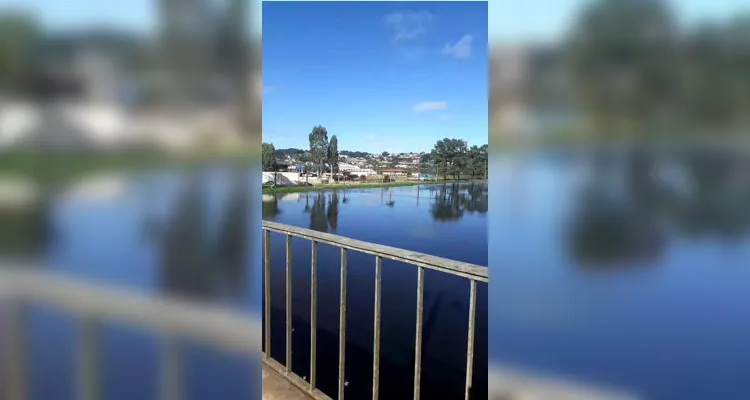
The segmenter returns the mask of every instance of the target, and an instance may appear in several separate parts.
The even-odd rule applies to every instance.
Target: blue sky
[[[329,134],[338,136],[340,149],[379,152],[429,151],[437,140],[447,137],[461,138],[479,146],[487,142],[487,4],[482,2],[265,2],[263,6],[263,140],[281,148],[292,147],[309,148],[308,135],[314,125],[325,125]]]
[[[61,29],[89,24],[105,24],[141,30],[150,30],[155,26],[156,16],[156,0],[0,0],[0,9],[8,6],[31,10],[42,17],[43,22],[51,27]],[[576,11],[589,0],[531,0],[527,1],[505,0],[488,0],[489,37],[492,41],[501,40],[515,42],[532,40],[537,41],[548,41],[559,36],[572,21]],[[672,0],[671,4],[679,11],[682,20],[687,23],[706,18],[713,19],[725,18],[740,10],[750,10],[747,0]],[[261,1],[249,0],[251,7],[255,13],[252,18],[256,21],[254,31],[258,32],[261,24]]]
[[[489,0],[489,35],[492,43],[546,43],[553,42],[561,37],[574,22],[577,15],[583,6],[591,2],[587,0],[537,0],[521,1],[503,0],[497,1]],[[746,0],[672,0],[668,2],[676,12],[678,20],[685,26],[693,25],[696,21],[713,20],[721,20],[729,18],[739,11],[750,11],[750,3]]]
[[[252,33],[259,34],[264,24],[264,82],[267,92],[264,98],[264,135],[280,147],[305,145],[304,136],[314,124],[322,124],[340,137],[343,149],[355,149],[359,144],[396,151],[402,146],[409,150],[427,150],[436,137],[452,136],[463,137],[472,143],[486,141],[486,125],[482,128],[479,114],[487,107],[473,104],[486,99],[478,82],[486,86],[483,56],[488,35],[492,44],[507,43],[551,42],[559,38],[573,22],[578,11],[589,0],[489,0],[485,15],[484,3],[455,2],[427,2],[391,3],[340,2],[300,4],[289,2],[267,2],[261,15],[261,2],[250,0]],[[44,26],[55,31],[91,25],[112,26],[146,32],[154,32],[157,20],[157,0],[0,0],[0,10],[10,7],[28,10],[37,15]],[[725,19],[740,11],[750,11],[748,0],[672,0],[679,18],[686,26],[703,19]],[[389,26],[384,20],[389,14],[426,11],[432,15],[416,37],[395,39],[394,19]],[[464,35],[472,35],[471,58],[460,60],[442,53],[446,43],[455,43]],[[445,102],[445,109],[419,113],[408,112],[419,102]],[[308,15],[315,17],[316,25],[314,29],[307,20]],[[346,58],[349,50],[356,56]]]

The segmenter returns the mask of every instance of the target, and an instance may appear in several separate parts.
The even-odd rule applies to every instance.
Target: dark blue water
[[[487,266],[487,185],[478,183],[299,193],[263,197],[263,217],[268,220]],[[424,398],[462,398],[466,369],[466,341],[468,330],[469,283],[464,279],[429,270],[425,272],[422,392]],[[413,390],[414,350],[416,314],[416,267],[384,259],[382,280],[381,361],[381,398],[410,398]],[[346,393],[353,398],[371,397],[374,300],[374,257],[349,250],[348,254],[346,352]],[[318,251],[318,317],[317,376],[318,386],[325,392],[335,396],[337,382],[340,250],[321,245]],[[292,242],[293,278],[292,292],[293,328],[293,370],[302,377],[309,377],[310,305],[310,242],[299,239]],[[285,362],[285,237],[271,233],[271,257],[272,357]],[[486,285],[480,284],[478,292],[473,398],[486,398],[487,358]]]
[[[490,362],[559,374],[570,379],[617,387],[651,399],[747,399],[750,392],[750,290],[750,178],[747,159],[699,152],[681,155],[640,157],[625,155],[621,160],[606,156],[597,162],[587,155],[539,154],[492,160],[490,194],[492,205],[489,253],[493,270],[490,298]]]
[[[166,293],[199,301],[210,302],[253,315],[259,315],[260,248],[250,244],[259,239],[260,216],[252,213],[252,207],[259,207],[259,201],[253,202],[250,193],[231,183],[232,175],[229,171],[211,170],[192,176],[182,173],[137,175],[109,180],[91,190],[75,185],[59,188],[49,195],[47,203],[30,213],[29,255],[37,254],[48,269],[88,280],[143,293]],[[103,399],[158,399],[158,383],[160,336],[152,331],[107,320],[102,329],[100,353]],[[50,307],[32,306],[28,314],[30,399],[75,399],[75,321],[70,315]],[[260,394],[260,364],[258,358],[226,353],[207,344],[184,340],[184,394],[187,399],[251,399]],[[246,188],[259,186],[249,174],[242,174]]]
[[[23,216],[15,214],[14,224],[28,228],[27,242],[14,250],[40,256],[47,269],[147,294],[162,293],[208,302],[259,317],[261,310],[261,262],[260,216],[282,222],[483,265],[487,265],[486,185],[425,186],[410,188],[290,195],[261,204],[258,177],[219,169],[191,173],[154,173],[117,177],[84,189],[78,184],[51,191],[44,202]],[[461,399],[463,390],[468,312],[468,282],[428,271],[425,275],[425,300],[422,385],[424,399],[440,395]],[[409,398],[412,392],[416,289],[416,270],[410,266],[383,261],[382,312],[381,398]],[[160,337],[154,332],[109,321],[103,327],[101,343],[102,393],[105,399],[157,399]],[[32,399],[75,399],[75,321],[71,316],[50,307],[32,307],[29,312],[29,375]],[[346,369],[348,398],[367,398],[371,393],[374,259],[349,251]],[[185,392],[188,399],[248,399],[260,393],[259,360],[221,352],[206,344],[185,341]],[[318,385],[327,393],[335,395],[338,352],[338,251],[320,246],[319,257]],[[309,376],[309,247],[294,241],[294,370],[302,376]],[[284,282],[282,237],[273,237],[272,350],[274,358],[284,362]],[[479,285],[478,299],[475,374],[476,398],[486,398],[486,285]]]

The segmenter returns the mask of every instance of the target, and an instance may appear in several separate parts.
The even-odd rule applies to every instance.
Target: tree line
[[[436,174],[446,179],[450,175],[454,179],[482,177],[486,178],[488,174],[488,144],[480,146],[474,145],[469,147],[465,140],[445,138],[436,142],[431,152],[423,155],[420,159],[419,170],[426,170],[434,169]],[[272,143],[262,143],[262,163],[264,171],[273,171],[279,156],[296,155],[302,163],[311,164],[319,175],[329,168],[332,173],[338,173],[339,157],[342,153],[352,154],[357,152],[338,151],[338,138],[334,134],[329,141],[327,129],[320,125],[314,127],[308,135],[309,145],[308,150],[290,148],[277,151]],[[383,152],[382,156],[388,156],[389,152]]]
[[[419,162],[432,165],[436,168],[436,173],[438,176],[442,175],[446,180],[449,174],[455,179],[459,179],[467,176],[472,178],[481,177],[487,177],[488,173],[488,145],[486,144],[479,146],[474,145],[469,147],[466,141],[461,139],[452,139],[447,138],[437,141],[430,153],[424,154]]]
[[[294,155],[298,157],[303,164],[312,164],[319,177],[327,169],[336,174],[339,170],[339,161],[338,140],[336,135],[332,135],[329,140],[327,129],[321,125],[314,127],[308,135],[309,147],[307,151],[299,149],[284,149],[280,151],[276,150],[273,144],[263,142],[261,151],[263,171],[273,171],[278,160],[278,156]]]
[[[576,23],[564,42],[562,56],[565,66],[571,74],[573,87],[589,125],[595,133],[602,136],[678,132],[731,132],[745,131],[750,123],[750,12],[725,21],[705,22],[689,27],[680,26],[675,10],[664,0],[637,1],[627,0],[595,0],[588,4],[579,15]]]

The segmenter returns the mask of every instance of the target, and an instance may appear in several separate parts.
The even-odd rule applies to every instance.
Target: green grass
[[[422,185],[448,183],[471,182],[483,181],[481,180],[462,179],[464,180],[450,180],[428,181],[416,182],[416,181],[384,183],[372,183],[352,184],[348,185],[344,184],[332,184],[316,186],[294,186],[278,187],[274,188],[270,187],[265,187],[261,190],[263,194],[285,193],[334,190],[345,189],[364,189],[388,187],[400,187]]]
[[[251,166],[261,163],[257,154],[242,153],[220,156],[197,155],[177,157],[153,151],[124,152],[116,154],[89,153],[81,154],[49,154],[41,155],[20,151],[0,153],[0,176],[6,175],[29,179],[44,183],[58,183],[78,179],[91,174],[106,172],[133,172],[173,168],[182,169],[201,166],[208,162],[218,161],[230,165],[244,165]]]

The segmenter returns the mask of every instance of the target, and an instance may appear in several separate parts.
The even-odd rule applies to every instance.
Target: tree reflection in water
[[[273,218],[278,215],[283,211],[278,207],[279,200],[283,199],[288,194],[277,194],[263,195],[262,208],[262,219],[275,219]]]
[[[194,173],[187,178],[175,205],[173,214],[167,225],[161,243],[161,258],[162,286],[165,291],[182,296],[210,299],[214,299],[226,294],[233,296],[239,296],[245,289],[245,245],[248,241],[247,222],[249,205],[249,184],[245,175],[238,173],[233,177],[231,188],[217,238],[210,237],[206,219],[207,209],[204,177],[199,173]]]
[[[57,234],[53,226],[52,210],[55,199],[54,190],[43,190],[38,199],[27,205],[21,206],[12,205],[0,208],[0,257],[34,257],[46,251],[58,239]]]
[[[338,222],[338,213],[339,199],[337,191],[331,191],[329,198],[327,214],[327,220],[330,227],[332,233],[335,233],[337,228]]]
[[[431,207],[430,212],[434,220],[444,222],[457,220],[463,217],[465,213],[486,213],[488,209],[488,203],[487,188],[485,184],[463,184],[454,183],[441,185],[436,191],[435,200]]]
[[[715,237],[725,241],[733,240],[746,236],[750,228],[750,211],[746,206],[750,201],[750,178],[745,157],[735,157],[703,151],[690,151],[668,159],[641,150],[632,152],[625,162],[625,168],[606,170],[610,173],[597,172],[581,190],[571,224],[568,228],[569,252],[580,267],[596,267],[633,266],[649,264],[658,261],[670,236],[679,236],[684,238]],[[670,164],[679,173],[658,179]],[[676,175],[683,176],[686,187],[677,186]],[[613,183],[623,183],[621,190],[613,189]]]
[[[434,200],[430,210],[432,217],[438,221],[448,221],[460,219],[467,213],[486,213],[488,209],[487,185],[478,183],[464,184],[432,185],[423,186],[422,189],[426,190],[431,194],[427,197]],[[338,227],[339,209],[342,203],[346,205],[348,201],[346,190],[340,191],[333,190],[324,192],[306,192],[300,195],[300,201],[304,200],[303,213],[309,214],[309,229],[323,232],[336,233]],[[272,219],[282,211],[279,202],[285,195],[281,194],[264,195],[263,208],[263,219]],[[399,196],[398,192],[394,195],[392,188],[380,188],[381,204],[391,207],[395,206],[394,196]],[[401,196],[410,197],[408,193]]]
[[[318,191],[315,195],[310,213],[309,229],[316,230],[322,232],[328,232],[329,228],[328,221],[326,213],[326,201],[324,193]]]
[[[225,216],[219,232],[219,239],[217,243],[217,251],[216,258],[218,262],[217,269],[220,278],[219,287],[226,287],[230,290],[229,295],[233,297],[240,296],[244,290],[246,245],[249,241],[248,235],[249,199],[249,180],[246,175],[240,172],[236,172],[233,178],[232,191],[229,198]]]

